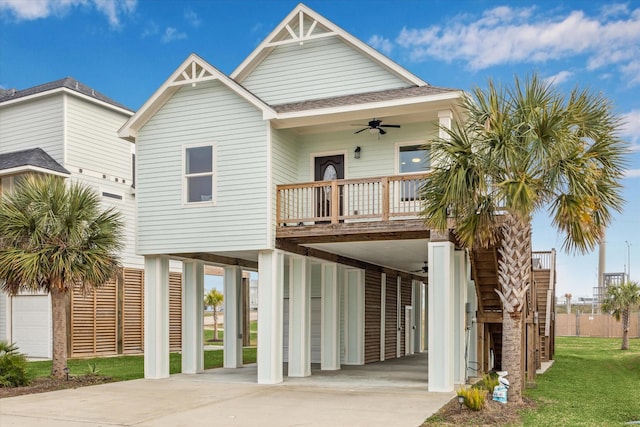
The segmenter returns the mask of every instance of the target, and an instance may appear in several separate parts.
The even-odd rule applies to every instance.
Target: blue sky
[[[554,82],[564,92],[578,84],[602,92],[614,102],[616,112],[626,121],[621,134],[630,143],[629,169],[623,182],[626,206],[607,232],[607,272],[623,272],[630,254],[632,279],[640,280],[640,1],[511,1],[459,0],[332,1],[308,0],[307,5],[351,34],[368,43],[431,84],[468,90],[476,85],[484,86],[489,78],[506,83],[512,82],[514,75],[524,76],[535,71]],[[138,108],[193,51],[228,75],[296,5],[297,1],[273,1],[55,0],[0,0],[0,87],[22,89],[71,76],[134,110]],[[558,253],[558,295],[590,296],[597,281],[597,252],[582,257],[561,252],[562,240],[552,228],[545,212],[540,212],[534,219],[534,250],[556,249]]]

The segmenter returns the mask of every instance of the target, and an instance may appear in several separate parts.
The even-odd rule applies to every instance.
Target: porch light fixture
[[[458,395],[457,398],[459,405],[459,413],[461,412],[463,404],[465,399],[463,395]]]
[[[354,158],[356,159],[360,159],[361,153],[361,147],[359,146],[357,146],[354,151]]]

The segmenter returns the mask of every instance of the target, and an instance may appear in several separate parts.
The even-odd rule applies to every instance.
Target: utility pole
[[[627,246],[627,280],[629,281],[631,280],[630,273],[630,250],[631,244],[627,241],[625,241],[625,242]]]

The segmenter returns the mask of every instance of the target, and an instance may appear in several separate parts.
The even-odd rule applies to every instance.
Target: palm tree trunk
[[[55,284],[51,287],[51,292],[53,332],[53,352],[51,376],[58,378],[64,378],[66,374],[64,370],[67,364],[67,324],[66,301],[66,294],[63,287]]]
[[[503,237],[502,246],[499,251],[501,255],[498,278],[501,289],[498,293],[503,303],[503,330],[502,369],[507,371],[510,384],[508,395],[508,401],[518,403],[522,401],[522,392],[524,380],[523,325],[523,314],[526,307],[526,297],[531,278],[531,242],[530,223],[507,214],[503,230]]]
[[[628,309],[624,309],[623,311],[622,309],[622,330],[623,328],[622,337],[622,343],[621,350],[628,350],[629,348],[629,338],[628,334],[629,328],[629,311]]]
[[[213,310],[214,329],[214,333],[213,338],[215,341],[219,340],[218,325],[218,312],[216,307],[214,305]]]

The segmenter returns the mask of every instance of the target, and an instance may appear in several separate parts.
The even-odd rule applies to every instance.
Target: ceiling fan
[[[427,274],[428,272],[428,261],[424,261],[424,264],[420,269],[411,271],[411,272]]]
[[[365,126],[365,127],[353,133],[357,134],[364,131],[369,130],[369,132],[374,134],[383,135],[387,133],[383,128],[400,128],[400,125],[387,125],[381,124],[383,120],[378,120],[374,118],[374,119],[368,122],[368,125],[352,125],[355,126]]]

